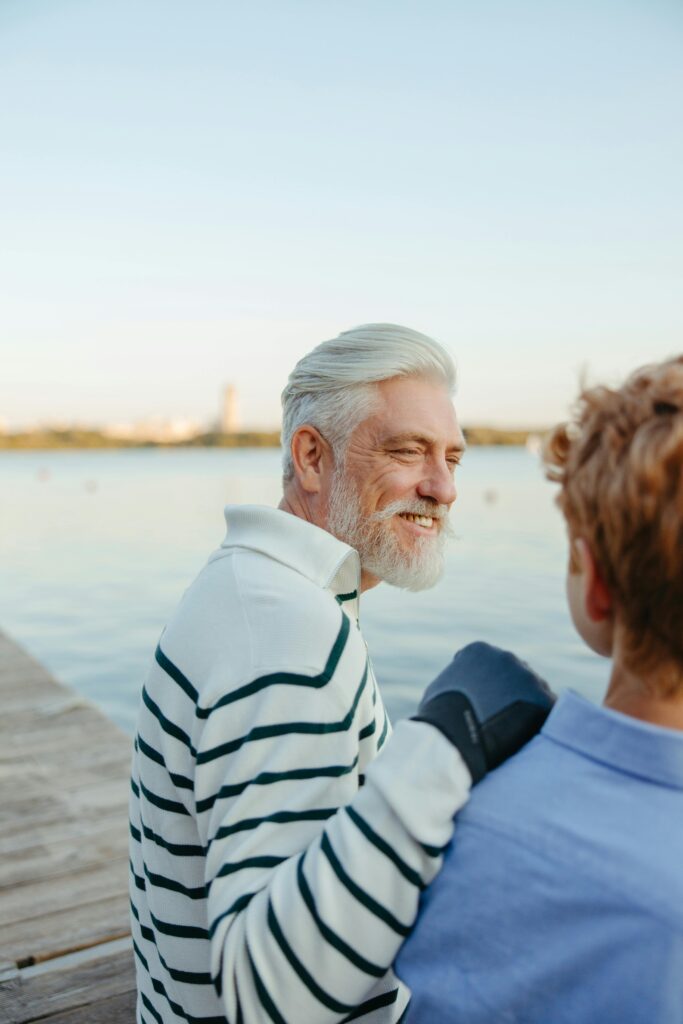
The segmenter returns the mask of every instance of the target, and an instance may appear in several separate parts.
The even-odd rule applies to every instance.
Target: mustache
[[[387,520],[400,513],[429,516],[447,525],[449,510],[449,506],[425,500],[421,501],[417,500],[408,501],[399,499],[372,514],[371,521],[381,522]]]

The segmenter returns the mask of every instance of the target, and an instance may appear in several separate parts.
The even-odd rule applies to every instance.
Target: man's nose
[[[418,492],[421,497],[431,498],[441,504],[450,505],[455,501],[457,494],[451,466],[443,461],[432,465],[429,472],[418,485]]]

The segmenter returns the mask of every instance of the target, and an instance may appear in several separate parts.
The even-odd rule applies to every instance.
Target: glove
[[[459,751],[469,770],[474,783],[515,753],[539,731],[553,706],[555,696],[544,681],[512,653],[483,642],[474,642],[456,653],[452,661],[426,689],[414,720],[429,723],[441,731]]]

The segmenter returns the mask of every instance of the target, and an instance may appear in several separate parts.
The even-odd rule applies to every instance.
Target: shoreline
[[[0,451],[133,450],[235,449],[280,448],[280,432],[243,432],[231,434],[209,433],[183,440],[125,439],[111,437],[98,431],[76,429],[72,430],[41,430],[0,434]],[[523,447],[540,439],[546,431],[529,428],[510,429],[481,426],[462,427],[469,446]]]

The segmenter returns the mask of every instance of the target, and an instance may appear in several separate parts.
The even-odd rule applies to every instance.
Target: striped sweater
[[[458,753],[438,731],[423,723],[400,722],[393,737],[358,624],[359,562],[356,552],[315,526],[280,510],[245,505],[226,509],[227,537],[186,593],[160,640],[142,695],[132,768],[130,835],[130,896],[138,985],[137,1019],[142,1024],[261,1024],[323,1024],[358,1019],[370,1024],[397,1022],[410,996],[389,968],[415,918],[421,889],[436,875],[452,831],[452,815],[466,800],[471,779]]]

